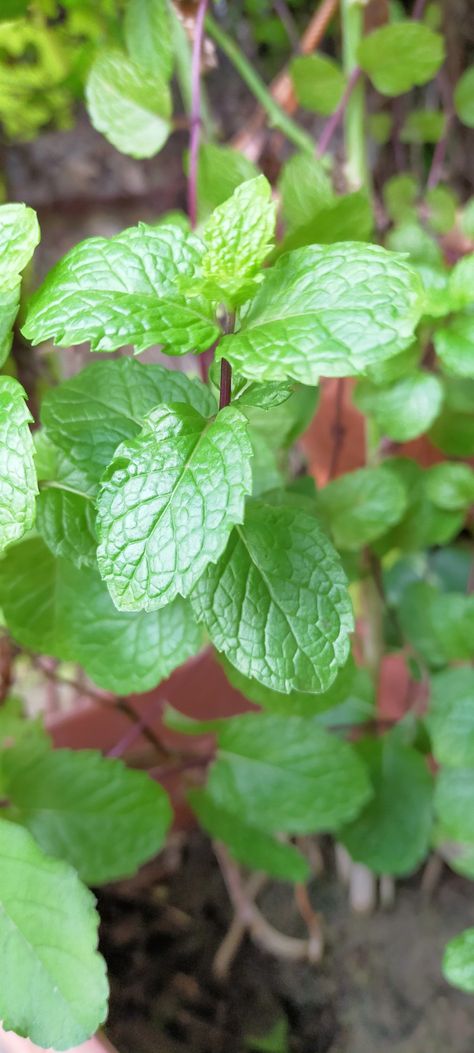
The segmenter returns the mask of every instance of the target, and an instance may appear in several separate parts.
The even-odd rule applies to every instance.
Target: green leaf
[[[414,87],[422,85],[432,79],[441,67],[445,54],[443,37],[422,23],[414,21],[400,21],[377,29],[365,37],[361,42],[358,49],[358,61],[363,70],[367,73],[378,91],[389,96],[397,96],[409,91]]]
[[[431,833],[433,781],[424,758],[414,748],[402,744],[391,736],[386,736],[381,740],[365,740],[358,745],[358,752],[368,768],[374,794],[359,817],[337,835],[354,859],[367,866],[376,873],[402,876],[411,873],[428,853]]]
[[[452,306],[455,310],[460,310],[471,305],[474,301],[474,252],[460,259],[453,268],[450,275],[449,282],[449,289]]]
[[[474,766],[474,670],[469,667],[459,667],[446,670],[431,678],[431,688],[430,703],[426,721],[431,736],[433,753],[437,763],[452,767],[465,767]]]
[[[63,859],[73,866],[85,883],[95,885],[129,876],[161,849],[171,820],[171,809],[165,790],[146,773],[129,769],[120,760],[104,757],[98,752],[90,750],[77,751],[62,749],[43,752],[33,759],[15,755],[17,750],[13,749],[6,754],[3,766],[5,795],[9,802],[8,817],[26,827],[46,854]]]
[[[340,66],[332,59],[327,56],[319,54],[300,56],[293,59],[290,65],[290,73],[297,99],[301,106],[326,116],[332,114],[337,108],[343,96],[345,87],[345,78]]]
[[[216,208],[228,199],[236,188],[242,183],[258,176],[258,168],[240,152],[229,147],[212,143],[203,143],[199,149],[197,184],[198,210],[198,217],[201,222]]]
[[[413,439],[422,434],[430,427],[440,412],[443,398],[443,388],[438,378],[432,374],[421,371],[412,372],[386,387],[378,387],[367,381],[359,382],[355,394],[355,403],[363,413],[373,417],[381,435],[386,436],[397,442],[403,442]]]
[[[407,143],[438,143],[444,133],[446,120],[443,111],[427,110],[413,110],[407,117],[403,124],[400,134],[401,141]]]
[[[461,212],[459,218],[459,224],[462,231],[468,237],[472,239],[474,236],[474,199],[472,196],[467,202]]]
[[[439,592],[436,588],[424,582],[419,582],[408,587],[403,596],[399,611],[400,620],[405,636],[418,652],[435,668],[452,661],[468,660],[474,656],[474,597],[458,593]]]
[[[88,566],[94,567],[96,563],[97,540],[95,530],[96,515],[94,505],[90,499],[79,494],[58,488],[52,487],[42,490],[37,500],[36,513],[37,519],[36,523],[37,529],[52,554],[72,561],[77,567]]]
[[[383,463],[386,470],[393,472],[406,488],[409,499],[408,507],[401,521],[384,536],[381,543],[385,551],[396,548],[412,551],[419,551],[432,546],[444,544],[457,534],[462,526],[464,515],[442,509],[433,504],[427,495],[423,470],[414,462],[406,458],[392,458]]]
[[[474,768],[470,767],[446,767],[439,771],[436,782],[435,795],[435,809],[442,826],[444,834],[455,841],[473,843],[474,839]]]
[[[449,232],[455,224],[456,217],[457,197],[449,187],[438,186],[429,190],[426,195],[426,202],[429,212],[429,223],[435,232],[441,234],[445,234]]]
[[[210,731],[216,733],[218,746],[217,757],[210,770],[206,790],[215,804],[249,824],[270,833],[286,832],[302,834],[336,830],[345,822],[356,815],[370,794],[365,768],[352,747],[304,718],[254,713],[223,720],[194,722],[169,708],[166,712],[166,725],[181,732],[195,734]]]
[[[5,1030],[13,1030],[40,1046],[62,1050],[79,1045],[93,1034],[106,1017],[108,988],[103,960],[97,952],[98,917],[93,896],[80,882],[76,873],[69,865],[45,856],[28,832],[15,824],[0,819],[0,854],[2,861],[0,876],[0,957],[2,980],[0,999],[0,1017]]]
[[[294,716],[309,717],[327,713],[329,723],[334,718],[335,712],[344,706],[363,707],[366,711],[366,715],[372,715],[374,701],[372,686],[366,675],[366,670],[356,667],[351,657],[339,673],[335,681],[327,691],[318,694],[296,691],[286,694],[275,691],[254,680],[243,675],[228,662],[222,654],[217,656],[231,685],[250,701],[273,713]]]
[[[438,449],[453,457],[469,457],[474,455],[474,379],[446,376],[444,380],[445,397],[443,410],[430,431],[429,438]]]
[[[32,718],[25,715],[21,701],[13,696],[5,700],[0,709],[0,796],[6,797],[3,776],[3,760],[7,751],[14,747],[16,751],[23,750],[28,753],[30,758],[36,753],[40,753],[50,748],[50,739],[44,728],[41,717]]]
[[[370,240],[374,225],[373,212],[365,189],[334,198],[331,202],[323,203],[314,209],[312,217],[290,231],[279,245],[274,255],[278,256],[303,246],[315,244],[322,245],[355,240],[361,242]]]
[[[397,223],[408,222],[416,215],[415,206],[419,191],[418,182],[415,177],[408,173],[401,173],[390,178],[385,184],[383,190],[383,199],[386,211],[391,219]],[[405,251],[402,246],[399,251]]]
[[[451,510],[464,510],[474,503],[474,471],[469,465],[444,462],[434,466],[427,470],[425,478],[426,491],[429,498],[434,504],[441,508]]]
[[[369,133],[375,142],[379,145],[385,145],[389,140],[392,133],[393,125],[393,119],[390,113],[383,112],[375,113],[368,116],[367,123]]]
[[[20,283],[14,289],[7,292],[0,292],[0,366],[3,366],[10,352],[13,339],[13,326],[17,316],[20,304]]]
[[[4,551],[7,546],[22,537],[33,525],[35,514],[35,498],[37,491],[36,475],[33,456],[33,442],[29,426],[32,417],[25,403],[26,394],[20,384],[13,377],[0,377],[0,551]]]
[[[171,18],[168,0],[128,0],[124,20],[125,43],[130,57],[135,65],[153,76],[157,74],[166,82],[170,79],[173,67],[172,35]]]
[[[315,384],[320,376],[346,376],[360,373],[376,362],[390,357],[409,343],[421,312],[423,296],[421,283],[413,270],[401,259],[376,246],[347,243],[339,246],[310,246],[287,254],[267,273],[254,299],[242,314],[240,331],[223,338],[217,349],[217,358],[224,357],[243,375],[254,380],[283,380],[289,376],[306,384]]]
[[[260,501],[248,502],[244,526],[234,529],[225,551],[216,565],[208,566],[194,589],[192,603],[199,620],[204,622],[213,643],[241,673],[275,690],[288,693],[293,690],[320,692],[328,689],[349,655],[349,635],[353,625],[351,605],[341,564],[331,544],[314,518],[298,509],[283,506],[273,507]]]
[[[202,259],[202,271],[205,279],[219,287],[232,300],[246,282],[256,274],[271,248],[275,227],[275,206],[271,199],[271,188],[265,176],[261,175],[238,186],[231,197],[210,215],[202,234],[205,250]]]
[[[234,375],[232,379],[232,396],[233,402],[238,402],[239,408],[248,406],[268,410],[284,404],[292,395],[295,389],[292,385],[278,382],[263,384],[249,382]]]
[[[16,290],[22,272],[29,261],[40,239],[40,232],[36,212],[22,204],[8,204],[0,206],[0,288],[3,293]]]
[[[41,418],[49,437],[78,468],[85,481],[86,489],[94,494],[105,467],[109,464],[119,443],[136,437],[142,428],[144,419],[155,406],[164,403],[185,403],[206,417],[216,412],[217,404],[209,389],[197,379],[192,379],[181,372],[169,370],[159,365],[144,365],[134,359],[122,358],[112,361],[95,363],[83,370],[79,374],[46,393],[41,406]]]
[[[116,694],[126,694],[150,690],[179,666],[199,651],[202,645],[202,633],[196,623],[189,605],[179,597],[163,611],[133,614],[117,611],[104,584],[97,573],[88,568],[79,569],[65,560],[55,560],[40,538],[33,538],[13,547],[0,565],[0,585],[5,621],[14,638],[24,647],[65,660],[78,662],[99,687]]]
[[[318,510],[329,527],[337,547],[350,550],[360,548],[380,536],[401,519],[407,506],[407,494],[402,482],[384,466],[372,468],[364,468],[348,473],[325,486],[318,494]]]
[[[159,406],[146,418],[142,432],[136,439],[117,448],[114,459],[105,474],[98,502],[97,528],[99,537],[98,560],[99,568],[115,603],[122,610],[152,610],[164,606],[178,595],[188,595],[208,564],[216,562],[222,553],[234,524],[243,522],[245,495],[252,491],[251,451],[246,419],[239,410],[231,406],[221,410],[214,420],[207,421],[190,406]]]
[[[334,195],[330,178],[326,171],[324,164],[315,157],[305,153],[296,153],[283,165],[280,175],[278,185],[280,193],[283,218],[291,229],[307,224],[309,217],[334,203]]]
[[[16,19],[22,17],[27,13],[27,9],[29,5],[29,0],[2,0],[2,9],[0,13],[0,21],[7,21],[11,19]]]
[[[448,325],[437,330],[433,338],[436,353],[447,371],[461,377],[468,377],[474,379],[474,316],[467,314],[461,314],[454,317]]]
[[[459,989],[468,993],[474,993],[474,927],[466,930],[456,937],[449,941],[445,949],[443,960],[443,975],[448,982]]]
[[[470,128],[474,127],[474,66],[470,66],[462,75],[457,83],[454,94],[454,99],[455,109],[458,116],[463,123]]]
[[[118,150],[135,158],[148,158],[154,156],[164,145],[170,133],[171,99],[167,83],[158,70],[149,71],[136,65],[127,58],[126,54],[118,49],[100,51],[91,68],[86,85],[86,99],[88,112],[94,128],[103,134]]]
[[[230,812],[220,805],[206,789],[190,791],[187,797],[201,825],[212,837],[225,843],[236,861],[249,868],[270,874],[274,878],[296,882],[308,881],[309,869],[307,862],[298,850],[290,844],[286,844],[277,840],[263,830],[244,821],[234,811]]]
[[[170,353],[177,354],[209,348],[220,332],[214,321],[211,305],[197,296],[190,300],[176,288],[180,279],[191,279],[200,274],[202,243],[193,234],[188,234],[172,224],[155,227],[138,224],[109,239],[92,237],[73,248],[52,270],[30,302],[24,335],[34,343],[51,338],[61,347],[91,341],[91,351],[110,351],[131,343],[138,353],[159,342]]]

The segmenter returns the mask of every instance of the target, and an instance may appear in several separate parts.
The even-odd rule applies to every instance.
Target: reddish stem
[[[362,71],[360,67],[355,67],[351,73],[342,99],[337,109],[327,122],[322,132],[317,151],[318,157],[322,157],[327,151],[335,133],[343,119],[347,106],[352,94],[362,75]]]
[[[427,0],[416,0],[413,9],[412,16],[412,20],[420,20],[424,14],[424,10],[426,6]]]
[[[232,369],[230,363],[225,359],[221,359],[220,393],[219,410],[229,405],[231,401],[232,373]]]
[[[204,23],[208,4],[208,0],[200,0],[194,26],[194,35],[192,57],[191,82],[192,103],[191,107],[190,124],[189,170],[188,181],[188,212],[192,228],[196,227],[197,217],[197,181],[198,161],[201,131],[201,57],[204,34]]]

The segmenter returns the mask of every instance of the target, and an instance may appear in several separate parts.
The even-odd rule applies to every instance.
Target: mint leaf
[[[348,243],[337,246],[310,246],[287,254],[267,273],[254,299],[243,312],[239,331],[222,339],[217,350],[217,358],[224,357],[243,375],[252,380],[283,380],[290,377],[305,384],[315,384],[320,376],[346,376],[360,373],[376,362],[390,357],[409,343],[422,309],[422,286],[415,272],[401,259],[376,246]]]
[[[231,197],[212,213],[202,233],[205,249],[202,259],[202,270],[204,278],[218,287],[232,300],[249,278],[255,276],[270,250],[276,222],[275,206],[271,199],[271,186],[262,174],[236,187]]]
[[[400,138],[403,143],[430,143],[435,144],[439,142],[444,133],[446,122],[445,115],[442,110],[413,110],[407,117],[403,124],[400,133]]]
[[[94,363],[69,380],[46,392],[41,409],[41,418],[49,437],[77,467],[84,478],[86,489],[94,494],[105,467],[109,464],[119,443],[136,437],[142,429],[144,418],[159,403],[184,403],[206,417],[216,413],[217,403],[207,387],[198,380],[159,365],[144,365],[135,359],[123,358],[112,361]],[[63,483],[66,474],[60,473]]]
[[[429,222],[433,230],[440,234],[446,234],[451,230],[455,223],[456,219],[457,197],[448,187],[438,186],[427,191],[425,200],[429,210]]]
[[[308,880],[309,868],[305,859],[293,845],[280,842],[264,831],[243,821],[234,811],[230,812],[221,806],[206,789],[190,791],[187,797],[201,825],[212,837],[225,843],[236,861],[251,869],[263,871],[278,879],[300,882]]]
[[[122,610],[153,609],[164,606],[177,595],[187,596],[209,562],[216,562],[224,549],[233,525],[243,521],[245,495],[251,491],[252,479],[250,464],[252,453],[245,417],[234,406],[221,410],[215,419],[207,421],[190,406],[158,406],[146,419],[141,433],[136,439],[117,448],[114,459],[105,474],[98,503],[99,569],[117,606]]]
[[[10,352],[13,339],[13,326],[18,313],[20,302],[20,284],[18,283],[15,288],[9,291],[5,292],[0,291],[0,367],[4,364]]]
[[[130,57],[135,65],[153,76],[157,74],[166,82],[170,79],[173,67],[172,35],[171,16],[168,0],[128,0],[124,18],[125,43]]]
[[[358,46],[358,61],[363,70],[367,73],[378,91],[389,96],[397,96],[409,91],[414,87],[422,85],[433,78],[441,66],[445,55],[443,37],[422,23],[414,21],[400,21],[377,29],[365,37]]]
[[[408,587],[403,596],[399,611],[402,628],[407,638],[428,663],[435,667],[454,661],[468,660],[474,656],[474,596],[467,596],[461,593],[440,592],[428,583],[420,582]]]
[[[345,78],[340,66],[332,59],[325,55],[313,54],[294,58],[290,65],[290,73],[297,99],[301,106],[326,116],[330,115],[335,111],[341,100],[345,89]]]
[[[430,703],[426,721],[431,737],[434,756],[438,763],[451,767],[465,767],[474,766],[474,708],[472,703],[474,696],[474,670],[469,667],[459,667],[444,671],[431,679]]]
[[[216,208],[228,199],[236,188],[242,183],[258,176],[258,170],[255,165],[240,152],[230,147],[213,143],[203,143],[199,149],[197,186],[198,208],[198,217],[201,222]]]
[[[98,752],[90,750],[76,751],[61,749],[43,752],[33,759],[23,757],[12,748],[5,757],[3,766],[5,795],[9,802],[8,817],[26,826],[45,853],[63,859],[73,866],[85,884],[96,885],[131,875],[146,861],[159,851],[164,842],[171,818],[171,809],[166,793],[148,774],[129,769],[120,760],[104,757]]]
[[[384,462],[384,468],[395,474],[405,487],[409,500],[407,509],[401,520],[383,538],[380,543],[385,551],[395,548],[411,551],[419,551],[432,546],[444,544],[458,534],[463,522],[463,515],[440,508],[431,501],[427,492],[426,482],[423,471],[415,462],[405,458],[393,458]]]
[[[128,59],[125,53],[118,49],[100,51],[91,68],[86,85],[86,102],[92,125],[100,132],[121,152],[136,158],[148,158],[153,156],[163,147],[170,133],[171,97],[166,80],[157,68],[150,70],[136,65]]]
[[[474,928],[470,928],[450,940],[446,947],[443,959],[443,974],[448,983],[468,993],[474,993]]]
[[[474,302],[474,252],[458,261],[452,270],[449,279],[449,290],[452,306],[456,311],[469,306]]]
[[[437,776],[435,792],[435,808],[437,816],[442,826],[444,835],[457,842],[467,842],[472,844],[474,840],[474,768],[470,767],[456,768],[441,768]]]
[[[5,797],[2,765],[5,752],[14,747],[28,750],[30,756],[37,752],[43,752],[50,747],[50,739],[44,728],[41,717],[33,718],[25,715],[21,701],[13,696],[5,700],[0,709],[0,793]]]
[[[454,93],[454,99],[455,109],[458,116],[463,123],[470,128],[474,127],[474,66],[470,66],[462,75],[458,81]]]
[[[238,817],[245,823],[271,833],[285,832],[302,834],[336,830],[345,822],[356,815],[370,794],[366,772],[353,747],[304,718],[254,713],[223,720],[194,722],[169,708],[166,712],[166,725],[179,731],[194,734],[210,731],[216,733],[218,747],[216,759],[210,770],[206,790],[215,804]]]
[[[385,208],[390,218],[396,223],[409,222],[417,217],[415,207],[419,192],[418,180],[409,173],[400,173],[387,180],[383,188],[383,200]]]
[[[334,198],[333,201],[320,203],[319,207],[314,208],[312,217],[291,230],[279,245],[274,255],[280,255],[304,246],[316,243],[320,245],[357,240],[361,242],[370,240],[374,224],[373,212],[366,192],[362,190]]]
[[[280,193],[283,217],[287,225],[292,229],[308,223],[308,217],[334,203],[334,194],[330,178],[322,162],[308,153],[294,154],[283,166],[280,175],[278,185]]]
[[[70,560],[79,568],[83,566],[96,567],[96,558],[97,540],[95,530],[95,521],[96,515],[94,505],[88,497],[59,488],[52,487],[44,490],[38,496],[36,508],[36,528],[52,554]]]
[[[407,506],[407,496],[403,483],[386,468],[382,466],[374,468],[365,468],[349,473],[331,482],[318,493],[318,510],[329,527],[337,547],[352,550],[365,545],[379,537],[402,518]]]
[[[33,538],[13,547],[0,565],[0,585],[4,617],[11,634],[23,647],[65,660],[78,662],[99,687],[116,694],[128,694],[152,689],[175,669],[199,651],[202,645],[202,633],[196,623],[189,605],[179,597],[163,611],[134,614],[117,611],[104,584],[96,572],[88,568],[79,569],[65,560],[55,560],[40,538]]]
[[[440,508],[451,510],[460,510],[467,509],[474,501],[474,471],[469,465],[444,462],[427,470],[425,478],[426,491],[431,501]]]
[[[29,261],[40,239],[40,232],[37,217],[34,211],[23,204],[9,204],[0,206],[0,288],[3,293],[15,291],[20,281],[21,273]]]
[[[447,454],[454,457],[469,457],[474,455],[474,379],[464,377],[446,376],[444,380],[444,390],[445,394],[443,410],[430,430],[429,437],[433,444]]]
[[[238,402],[240,408],[249,406],[267,410],[283,404],[293,395],[294,386],[278,382],[263,384],[249,382],[234,375],[232,379],[232,398],[234,403]]]
[[[436,353],[447,371],[463,377],[474,378],[474,317],[468,314],[455,317],[448,326],[438,329],[435,333],[433,339]]]
[[[388,387],[378,387],[365,380],[358,384],[355,394],[356,405],[365,414],[372,416],[381,435],[388,437],[395,441],[404,442],[413,439],[422,434],[432,425],[440,410],[443,398],[443,388],[441,382],[432,374],[420,370],[396,380]]]
[[[0,854],[2,861],[0,876],[0,958],[2,977],[0,1000],[0,1017],[5,1030],[13,1030],[40,1046],[62,1050],[78,1045],[93,1035],[106,1016],[108,991],[104,962],[97,952],[98,917],[93,896],[80,882],[74,870],[69,865],[46,857],[27,831],[13,823],[0,820]]]
[[[256,500],[248,503],[244,525],[234,529],[226,549],[217,564],[208,566],[194,589],[191,599],[196,615],[205,625],[214,644],[240,672],[275,690],[288,693],[293,690],[316,692],[327,691],[349,654],[349,635],[353,626],[351,603],[347,592],[345,575],[333,547],[313,517],[292,507],[275,507]]]
[[[92,351],[111,351],[128,344],[134,344],[137,354],[154,344],[162,344],[169,353],[178,354],[207,349],[221,332],[214,321],[211,305],[198,296],[189,299],[177,289],[180,279],[192,279],[199,275],[202,245],[196,236],[185,232],[172,224],[155,227],[140,224],[109,238],[91,238],[74,247],[52,270],[30,303],[23,334],[34,343],[52,338],[60,347],[90,341]]]
[[[433,783],[425,758],[410,746],[403,745],[390,735],[381,740],[363,740],[356,749],[368,768],[373,794],[363,812],[337,835],[355,860],[364,864],[377,874],[405,875],[410,873],[418,866],[429,850],[432,821],[432,803]]]
[[[35,499],[37,487],[33,456],[33,442],[29,426],[32,417],[25,403],[26,394],[20,384],[13,377],[0,377],[0,552],[27,532],[33,524],[35,515]]]

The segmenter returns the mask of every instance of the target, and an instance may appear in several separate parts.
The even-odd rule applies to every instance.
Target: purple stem
[[[441,180],[447,150],[449,135],[453,118],[453,114],[449,112],[446,116],[445,128],[443,135],[436,145],[434,152],[431,166],[427,181],[427,189],[430,190],[435,188]]]
[[[192,55],[191,84],[192,99],[190,121],[189,175],[188,176],[188,212],[191,225],[194,229],[197,221],[197,180],[198,160],[201,131],[201,57],[204,33],[204,23],[208,4],[208,0],[200,0],[194,26],[194,35]]]
[[[412,20],[419,20],[422,18],[427,1],[428,0],[415,0],[415,2],[412,13]]]
[[[342,99],[337,109],[327,122],[324,128],[318,145],[317,152],[318,157],[322,157],[327,151],[332,139],[344,116],[347,106],[352,94],[362,75],[362,71],[360,67],[355,67],[351,73]]]
[[[108,751],[107,756],[116,758],[122,756],[142,735],[150,726],[150,721],[157,717],[161,711],[164,704],[162,699],[157,700],[155,698],[150,705],[146,707],[146,712],[141,716],[137,715],[136,723],[132,725],[112,749]]]

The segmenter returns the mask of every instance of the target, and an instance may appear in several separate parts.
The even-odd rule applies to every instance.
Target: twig
[[[189,167],[188,184],[188,212],[192,228],[196,227],[197,217],[197,182],[199,151],[201,131],[201,56],[204,33],[204,22],[208,4],[208,0],[200,0],[195,20],[192,56],[191,89],[192,95],[190,123]]]
[[[313,964],[319,963],[322,959],[324,948],[324,940],[321,915],[314,911],[309,896],[306,884],[297,884],[295,887],[295,902],[299,912],[308,930],[308,960]]]
[[[329,483],[335,476],[337,471],[346,433],[346,429],[343,422],[344,378],[338,378],[336,385],[336,389],[334,401],[334,417],[331,432],[333,443],[332,447],[327,480]]]
[[[339,105],[334,113],[328,120],[324,128],[320,138],[317,150],[318,157],[322,157],[327,151],[334,135],[342,121],[354,90],[360,80],[362,75],[362,71],[360,67],[356,67],[352,71],[349,77],[343,96]]]
[[[213,960],[212,969],[215,978],[220,982],[225,981],[245,935],[247,927],[239,916],[235,914],[227,933],[219,947]],[[251,876],[244,889],[247,899],[254,902],[268,880],[266,874],[256,873]]]
[[[133,718],[134,722],[130,728],[107,754],[110,757],[120,757],[142,736],[148,739],[154,746],[161,756],[167,757],[169,755],[167,751],[163,749],[162,745],[151,730],[144,715],[139,717],[137,713]],[[156,708],[156,715],[158,715],[164,704],[163,699],[155,700],[150,707],[150,712],[147,712],[147,716],[151,717]],[[128,704],[121,699],[117,699],[117,706],[125,715],[130,716],[134,712],[132,708],[128,708]]]

